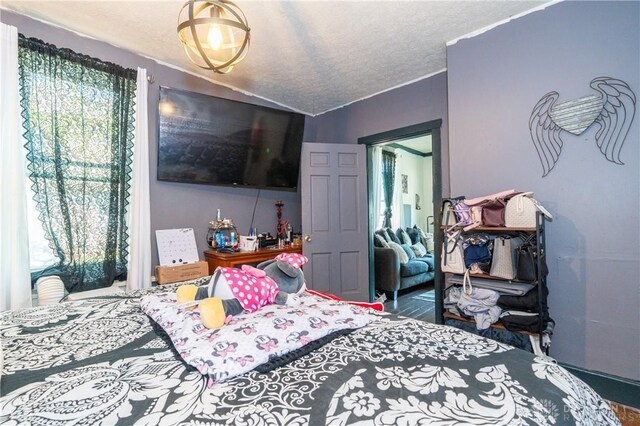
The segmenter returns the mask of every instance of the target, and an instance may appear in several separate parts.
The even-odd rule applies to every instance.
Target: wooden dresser
[[[255,265],[259,263],[273,258],[282,253],[302,253],[302,247],[290,247],[292,246],[278,249],[276,248],[266,248],[251,252],[221,253],[215,250],[205,250],[204,253],[205,258],[208,263],[209,274],[213,274],[216,268],[220,266],[227,267],[238,267],[241,265],[246,264]]]

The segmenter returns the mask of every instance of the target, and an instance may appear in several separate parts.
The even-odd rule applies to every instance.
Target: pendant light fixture
[[[250,30],[245,16],[239,7],[233,2],[226,0],[189,0],[184,5],[179,13],[177,33],[184,46],[187,55],[192,62],[201,68],[211,70],[217,73],[227,73],[231,71],[234,65],[242,61],[247,54],[250,40]]]

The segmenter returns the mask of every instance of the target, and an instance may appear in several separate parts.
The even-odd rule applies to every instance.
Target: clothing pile
[[[486,329],[499,320],[502,310],[497,304],[500,296],[498,292],[492,290],[480,288],[473,288],[470,293],[466,293],[461,287],[453,287],[449,292],[447,297],[444,301],[445,308],[450,312],[457,315],[473,317],[476,323],[476,329],[481,330]]]

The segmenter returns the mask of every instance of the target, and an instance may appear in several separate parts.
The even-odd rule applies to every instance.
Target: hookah
[[[278,200],[275,204],[277,208],[277,214],[276,237],[279,239],[284,239],[286,236],[286,227],[287,221],[282,221],[282,208],[284,204],[282,200]]]

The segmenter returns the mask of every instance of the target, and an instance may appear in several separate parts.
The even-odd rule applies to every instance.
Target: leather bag
[[[492,262],[491,264],[490,275],[497,277],[511,280],[516,278],[517,272],[517,249],[523,244],[523,240],[519,237],[499,236],[494,240],[493,247]]]
[[[518,248],[516,252],[517,259],[516,272],[516,278],[520,280],[532,281],[536,281],[539,279],[538,272],[538,251],[534,242],[535,235],[530,235],[531,238]],[[543,255],[541,262],[541,273],[543,277],[546,277],[548,273],[548,269],[545,258]]]
[[[495,227],[505,227],[505,210],[506,202],[500,198],[495,199],[489,200],[482,204],[482,222],[484,226]]]

